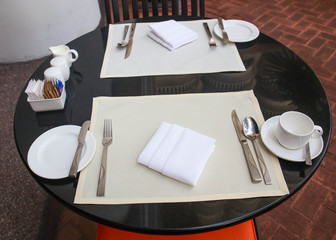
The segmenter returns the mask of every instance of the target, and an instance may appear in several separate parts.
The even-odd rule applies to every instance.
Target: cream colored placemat
[[[241,120],[248,115],[254,117],[261,126],[264,121],[259,105],[252,91],[243,92],[200,94],[167,95],[131,97],[102,97],[94,98],[90,130],[96,138],[97,144],[96,154],[90,164],[81,172],[74,203],[99,204],[117,204],[140,203],[169,202],[203,201],[208,200],[247,198],[266,196],[278,196],[287,194],[288,190],[277,158],[268,151],[260,141],[261,150],[273,181],[273,185],[266,185],[262,182],[256,184],[251,182],[243,151],[236,134],[231,118],[231,113],[234,108]],[[162,121],[178,124],[214,138],[216,139],[216,147],[196,185],[192,187],[165,176],[138,163],[137,158]],[[96,197],[96,192],[101,158],[103,148],[102,144],[103,122],[107,117],[113,120],[113,142],[108,151],[106,193],[105,197]],[[249,143],[253,154],[254,154],[253,145]]]
[[[124,24],[109,25],[108,40],[100,76],[101,78],[138,76],[186,74],[195,73],[206,73],[228,71],[246,71],[234,42],[223,46],[217,38],[217,47],[209,47],[208,42],[209,41],[203,26],[203,22],[208,22],[212,30],[217,22],[216,20],[198,20],[196,21],[186,21],[181,23],[198,33],[199,37],[197,40],[183,46],[174,51],[170,51],[147,36],[147,34],[150,30],[147,23],[137,23],[134,37],[134,41],[130,58],[124,59],[126,48],[118,48],[117,43],[122,39]]]

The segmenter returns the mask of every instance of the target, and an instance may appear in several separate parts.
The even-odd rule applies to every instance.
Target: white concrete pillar
[[[4,63],[25,61],[39,58],[50,54],[49,47],[56,45],[64,44],[82,35],[95,29],[99,24],[101,16],[98,0],[0,0],[0,63]]]

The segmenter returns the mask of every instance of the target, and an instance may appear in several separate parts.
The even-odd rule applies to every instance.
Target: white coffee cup
[[[63,75],[65,81],[67,81],[69,79],[70,75],[70,69],[68,65],[67,61],[64,57],[60,56],[56,57],[54,57],[50,62],[51,67],[56,67],[60,68]]]
[[[56,67],[51,67],[47,68],[44,72],[44,79],[48,81],[54,81],[59,80],[63,82],[64,85],[65,81],[65,80],[62,73],[60,68]]]
[[[72,62],[75,62],[78,58],[78,53],[76,50],[72,49],[65,45],[60,45],[58,46],[50,47],[49,49],[52,53],[53,57],[56,57],[61,56],[66,58],[68,63],[69,68],[70,67],[72,66]]]
[[[304,147],[308,143],[310,138],[314,138],[319,137],[323,134],[323,129],[319,126],[314,124],[311,118],[304,114],[300,112],[294,111],[290,111],[283,113],[280,117],[279,122],[276,131],[276,136],[280,144],[284,147],[290,149],[298,149]]]

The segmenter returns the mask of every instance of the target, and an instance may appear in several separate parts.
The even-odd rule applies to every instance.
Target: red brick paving
[[[226,19],[240,19],[252,22],[264,33],[281,42],[301,57],[304,61],[310,65],[322,83],[326,91],[332,111],[333,122],[336,122],[336,0],[330,0],[239,0],[205,0],[205,16],[212,18],[220,16]],[[336,161],[336,139],[333,133],[327,153],[321,165],[310,181],[290,199],[273,210],[257,218],[261,239],[265,240],[272,239],[276,240],[287,239],[328,240],[332,239],[336,240]],[[335,133],[336,127],[333,123],[333,132]],[[64,228],[59,232],[64,234]]]

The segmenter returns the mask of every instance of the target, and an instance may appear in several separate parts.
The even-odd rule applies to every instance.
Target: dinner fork
[[[203,22],[203,25],[207,34],[209,38],[209,45],[212,46],[216,46],[216,42],[214,41],[211,33],[207,22]]]
[[[102,140],[103,147],[104,145],[102,159],[100,168],[100,172],[99,176],[97,192],[97,196],[104,196],[105,194],[106,171],[107,159],[107,151],[108,147],[112,142],[112,120],[110,119],[104,119],[103,142]]]

